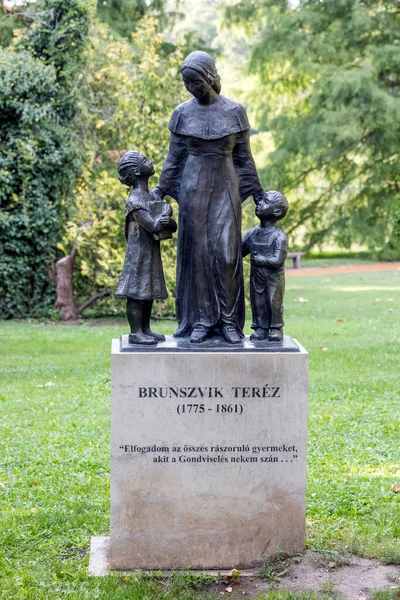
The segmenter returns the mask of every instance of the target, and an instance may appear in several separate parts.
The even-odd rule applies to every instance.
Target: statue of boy
[[[252,314],[252,328],[256,331],[249,337],[253,341],[267,340],[277,342],[283,341],[283,298],[285,286],[285,275],[284,266],[287,255],[288,243],[286,234],[276,226],[276,222],[284,217],[288,210],[288,202],[284,195],[276,191],[267,191],[257,205],[255,211],[257,216],[260,220],[260,225],[249,231],[242,240],[242,252],[243,256],[251,255],[250,291]]]
[[[172,217],[172,208],[166,203],[155,200],[148,186],[148,180],[154,173],[153,163],[139,151],[129,151],[123,155],[118,164],[119,181],[131,188],[125,207],[125,234],[128,245],[123,269],[115,293],[116,297],[127,298],[126,314],[130,327],[129,343],[151,345],[166,340],[162,334],[151,331],[150,326],[151,311],[154,299],[164,299],[168,296],[165,283],[160,251],[160,238],[171,237],[171,232],[176,231],[177,227]]]

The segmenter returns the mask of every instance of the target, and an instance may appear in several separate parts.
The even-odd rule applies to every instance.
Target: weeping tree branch
[[[111,291],[109,290],[103,290],[105,291],[99,293],[95,295],[91,298],[86,301],[77,309],[76,313],[76,317],[80,318],[81,317],[83,312],[90,306],[99,300],[103,298],[111,295]]]

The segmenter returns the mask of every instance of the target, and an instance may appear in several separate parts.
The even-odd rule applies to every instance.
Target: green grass
[[[375,261],[371,258],[361,257],[363,258],[341,256],[333,257],[327,257],[323,258],[315,257],[309,256],[311,257],[303,257],[301,260],[301,267],[315,267],[324,268],[332,266],[339,266],[359,264],[371,264]],[[288,259],[286,265],[290,267],[293,263],[293,259]]]
[[[306,252],[305,256],[301,258],[301,263],[302,267],[317,267],[321,268],[325,267],[342,265],[363,264],[373,263],[376,259],[373,253],[368,251],[349,251],[331,250],[329,251],[312,251]],[[291,267],[292,263],[292,259],[288,259],[286,265]]]
[[[183,574],[164,580],[120,577],[89,578],[87,574],[88,550],[91,535],[109,535],[109,428],[110,340],[127,330],[117,323],[99,327],[33,323],[27,322],[0,322],[0,358],[1,454],[0,491],[2,514],[0,545],[0,597],[10,599],[90,599],[191,600],[198,597],[195,582]],[[310,401],[307,509],[307,546],[315,550],[349,552],[390,562],[400,562],[400,494],[392,492],[392,485],[400,482],[399,451],[399,412],[400,272],[383,272],[288,279],[285,300],[286,332],[299,340],[310,353]],[[173,322],[157,322],[158,331],[172,332]],[[202,591],[203,599],[217,597]],[[308,595],[284,596],[299,599]],[[300,296],[309,302],[295,302]]]

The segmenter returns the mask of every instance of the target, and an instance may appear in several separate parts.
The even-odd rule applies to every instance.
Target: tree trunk
[[[73,270],[77,249],[77,241],[76,241],[70,255],[64,257],[57,261],[56,265],[57,275],[57,294],[55,303],[55,307],[59,312],[63,321],[70,319],[76,318],[77,314],[77,310],[74,303],[73,292]]]

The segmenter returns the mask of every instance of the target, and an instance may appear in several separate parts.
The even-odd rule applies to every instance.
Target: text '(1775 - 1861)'
[[[203,403],[200,404],[184,403],[176,406],[176,411],[179,415],[194,414],[202,414],[208,412],[214,412],[218,414],[235,414],[239,415],[243,414],[244,409],[242,404],[217,404],[214,406],[208,406]]]

